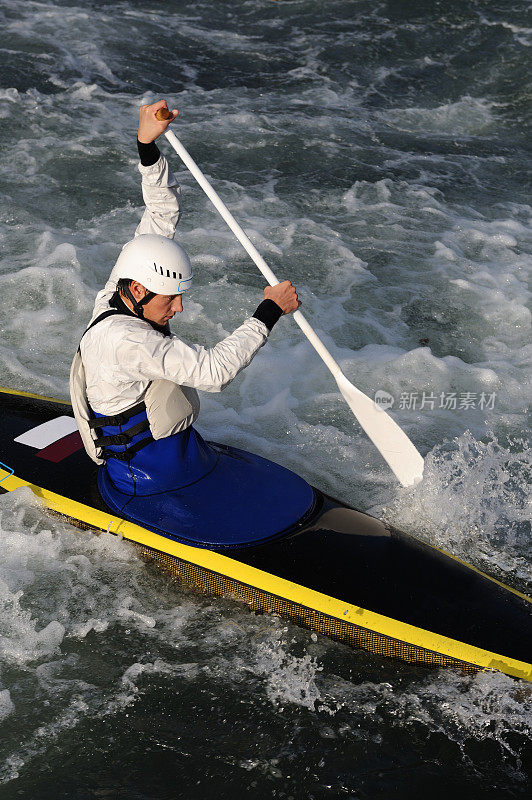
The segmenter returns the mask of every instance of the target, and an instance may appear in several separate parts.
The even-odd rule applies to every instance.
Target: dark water
[[[530,396],[530,315],[529,70],[532,23],[526,2],[394,2],[275,0],[188,2],[4,2],[0,7],[0,385],[66,398],[69,364],[98,290],[139,219],[141,202],[134,144],[138,106],[162,97],[181,110],[176,130],[279,277],[291,277],[303,296],[305,311],[352,382],[371,395],[380,388],[395,396],[394,416],[427,458],[425,480],[413,491],[400,490],[338,396],[332,380],[293,325],[283,320],[258,358],[222,395],[202,398],[202,433],[271,457],[348,502],[383,513],[393,522],[522,589],[530,585],[530,459],[527,418]],[[523,797],[530,791],[532,699],[530,685],[494,673],[469,677],[407,666],[361,653],[227,601],[202,599],[178,588],[113,537],[84,534],[44,513],[25,490],[0,498],[0,798],[312,798]],[[193,257],[196,283],[178,327],[183,337],[211,345],[253,311],[261,295],[263,279],[172,155],[183,188],[185,211],[178,236]],[[473,407],[401,406],[400,396],[475,394]],[[493,407],[479,408],[480,394],[494,397]]]

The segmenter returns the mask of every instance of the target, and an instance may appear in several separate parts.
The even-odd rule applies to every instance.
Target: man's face
[[[182,295],[180,294],[167,296],[158,294],[143,306],[144,318],[160,325],[165,325],[174,316],[176,312],[183,312]]]
[[[164,295],[156,294],[150,301],[143,306],[143,310],[144,318],[159,325],[165,325],[176,313],[183,311],[182,298],[182,294],[170,295]],[[136,281],[132,281],[130,287],[131,292],[138,302],[147,294],[146,288]],[[125,297],[126,303],[130,304]]]

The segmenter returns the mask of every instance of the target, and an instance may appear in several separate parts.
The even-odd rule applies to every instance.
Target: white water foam
[[[183,629],[200,608],[194,600],[185,600],[183,605],[172,606],[173,595],[167,600],[164,584],[157,589],[152,581],[146,580],[144,564],[138,560],[131,546],[111,535],[82,532],[63,522],[48,517],[30,490],[25,488],[0,497],[0,547],[2,551],[0,578],[0,647],[3,675],[10,675],[10,685],[0,691],[0,718],[10,720],[13,732],[9,741],[20,740],[15,750],[0,753],[0,780],[5,783],[17,778],[21,769],[69,730],[76,728],[87,716],[93,719],[116,714],[135,701],[138,691],[137,683],[142,675],[165,674],[181,679],[194,677],[197,670],[195,663],[168,663],[162,658],[138,663],[128,645],[128,638],[153,634],[155,642],[170,643],[176,651],[184,641]],[[116,666],[103,665],[97,652],[111,652],[113,644],[122,648]],[[108,675],[104,683],[96,679],[103,667]],[[19,707],[24,723],[17,733]]]
[[[483,441],[476,440],[469,431],[461,436],[436,448],[427,459],[423,482],[412,490],[404,490],[392,504],[383,510],[383,517],[398,527],[409,531],[431,543],[458,556],[511,585],[529,592],[532,588],[532,579],[529,562],[530,518],[532,499],[530,474],[532,465],[530,444],[523,440],[512,440],[506,448],[500,444],[492,434]]]

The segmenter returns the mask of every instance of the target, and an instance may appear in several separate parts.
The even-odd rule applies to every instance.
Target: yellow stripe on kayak
[[[46,396],[39,395],[27,392],[15,390],[4,387],[0,387],[0,392],[6,394],[24,397],[51,402],[64,405],[71,405],[70,401],[66,400],[59,400],[59,399]]]
[[[11,491],[27,485],[33,492],[49,509],[93,527],[116,534],[136,544],[229,578],[234,581],[326,616],[382,635],[396,641],[406,643],[483,670],[487,669],[498,670],[514,677],[532,681],[532,665],[461,642],[341,601],[337,599],[242,563],[221,554],[179,543],[145,529],[140,526],[34,485],[0,469],[1,488]]]

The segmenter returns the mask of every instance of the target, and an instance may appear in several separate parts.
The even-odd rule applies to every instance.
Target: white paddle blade
[[[424,459],[404,432],[386,412],[376,406],[374,402],[349,382],[349,380],[342,374],[336,377],[339,389],[361,426],[404,487],[413,486],[421,480],[423,475]]]

